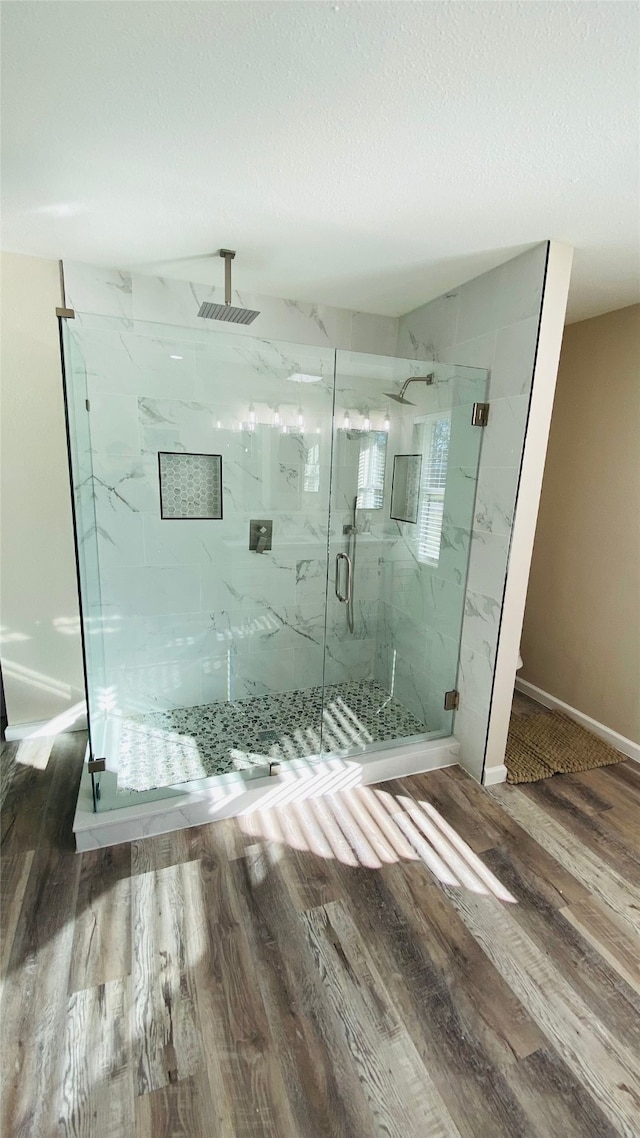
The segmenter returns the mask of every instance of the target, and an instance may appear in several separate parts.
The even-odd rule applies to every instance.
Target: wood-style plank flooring
[[[70,829],[84,744],[83,736],[68,735],[51,742],[7,745],[2,760],[4,795],[2,846],[2,1138],[578,1138],[640,1135],[640,974],[637,937],[640,912],[640,770],[630,762],[574,776],[558,776],[533,786],[483,790],[456,768],[314,799],[295,797],[251,816],[81,855],[75,853]]]

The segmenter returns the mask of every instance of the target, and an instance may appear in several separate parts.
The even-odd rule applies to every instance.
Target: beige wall
[[[1,655],[9,726],[44,721],[61,714],[84,698],[74,555],[56,310],[61,301],[58,262],[3,252],[0,262],[1,304],[0,403],[1,430],[0,475],[1,486],[0,591]]]
[[[640,304],[568,326],[563,342],[528,593],[522,642],[523,666],[521,677],[635,742],[640,743]]]

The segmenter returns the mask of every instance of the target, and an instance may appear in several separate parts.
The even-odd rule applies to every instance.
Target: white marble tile
[[[136,667],[145,665],[154,656],[149,656],[146,622],[145,618],[103,613],[93,626],[104,663],[103,685],[108,688],[112,681],[113,674],[123,667]]]
[[[369,600],[359,599],[354,593],[353,608],[353,632],[350,631],[347,622],[347,614],[346,605],[339,603],[335,597],[330,599],[327,623],[327,635],[329,645],[338,642],[375,639],[377,628],[377,609]]]
[[[332,641],[327,644],[325,670],[325,683],[337,683],[349,680],[363,680],[373,676],[373,671],[375,651],[375,639],[366,640]]]
[[[429,678],[429,689],[437,694],[439,705],[443,705],[445,692],[455,688],[457,684],[458,661],[460,646],[459,635],[449,635],[430,629],[426,629],[426,668]]]
[[[462,621],[465,594],[464,588],[450,581],[423,572],[421,576],[421,585],[424,596],[424,623],[430,628],[447,636],[451,636],[457,639]]]
[[[470,467],[456,466],[450,463],[447,469],[443,514],[443,526],[458,529],[471,529],[474,515],[474,505],[477,493],[478,473],[476,466]]]
[[[309,558],[301,559],[296,562],[296,600],[298,604],[310,601],[319,601],[323,603],[326,592],[327,580],[327,557],[323,558]]]
[[[460,665],[458,677],[458,689],[460,693],[460,702],[462,706],[467,707],[483,715],[487,714],[491,695],[493,679],[493,666],[492,661],[484,652],[474,651],[465,644],[462,644],[460,654]]]
[[[448,463],[451,468],[462,467],[472,469],[477,467],[481,446],[484,446],[484,432],[488,427],[483,429],[472,424],[473,403],[466,403],[452,407],[450,413],[450,434],[448,452]]]
[[[198,566],[162,567],[135,566],[106,568],[102,574],[102,599],[105,615],[113,614],[124,617],[196,612],[201,611],[200,590],[200,570]]]
[[[226,657],[230,640],[216,625],[212,614],[206,612],[190,613],[177,613],[173,612],[155,615],[146,619],[146,649],[150,659],[158,661],[190,662],[195,659]]]
[[[469,707],[461,706],[455,713],[453,725],[453,735],[460,745],[460,765],[478,781],[481,776],[483,767],[487,728],[487,714],[481,715]]]
[[[274,651],[254,652],[248,655],[235,654],[232,663],[232,676],[231,699],[239,699],[291,690],[297,685],[294,681],[294,649],[279,649]]]
[[[410,358],[417,358],[426,360],[439,358],[439,353],[456,341],[456,329],[459,299],[457,290],[452,290],[450,294],[441,296],[430,302],[401,317],[399,322],[398,345],[398,355]]]
[[[335,345],[350,348],[353,311],[233,290],[232,303],[237,306],[252,308],[260,313],[251,326],[228,324],[223,329],[230,337],[261,336],[298,343]],[[222,287],[134,273],[132,277],[133,297],[133,313],[136,320],[151,321],[214,331],[217,325],[215,321],[207,321],[197,316],[202,301],[223,302],[225,293]]]
[[[456,335],[456,340],[462,342],[536,315],[540,308],[546,260],[547,247],[544,243],[465,284],[459,291],[459,311]]]
[[[474,530],[487,530],[492,533],[506,535],[510,534],[513,519],[519,475],[519,469],[514,467],[485,467],[481,464],[479,473],[475,507]]]
[[[510,534],[496,534],[483,530],[473,532],[472,537],[467,586],[469,590],[489,596],[501,603],[509,551]]]
[[[217,520],[181,519],[166,519],[150,514],[143,514],[145,563],[151,566],[193,565],[200,564],[207,567],[224,565],[224,547],[220,537],[221,525]]]
[[[121,508],[128,509],[134,513],[148,513],[160,516],[159,480],[157,456],[121,456],[96,453],[94,457],[94,476],[93,481],[96,498],[96,516],[99,523],[108,526],[109,513]]]
[[[490,400],[489,423],[482,430],[482,462],[484,467],[518,466],[521,458],[528,414],[529,402],[528,394]]]
[[[381,634],[388,651],[396,651],[405,661],[410,662],[418,669],[426,671],[426,659],[427,645],[426,628],[421,624],[417,623],[413,617],[390,605],[385,605]]]
[[[482,594],[467,591],[465,602],[464,616],[462,628],[462,643],[469,649],[475,652],[483,654],[490,660],[492,667],[495,663],[495,650],[497,641],[501,609],[500,602]]]
[[[131,318],[133,314],[131,274],[129,272],[65,260],[64,265],[65,291],[66,304],[78,313],[90,312],[108,316]]]
[[[351,342],[350,346],[353,351],[372,353],[390,356],[396,355],[399,320],[394,317],[387,317],[354,311],[352,315],[351,334]]]
[[[497,333],[493,329],[469,340],[456,342],[441,352],[440,357],[441,363],[456,364],[474,368],[480,368],[491,371],[494,365],[494,359],[496,347],[496,339]]]
[[[489,399],[493,400],[504,397],[528,394],[531,388],[538,334],[539,318],[537,314],[526,319],[502,328],[497,332],[495,354],[491,372]]]
[[[91,441],[93,450],[105,455],[140,456],[141,447],[138,419],[138,406],[136,397],[100,392],[92,393],[89,384]]]
[[[168,710],[179,707],[197,706],[203,702],[201,663],[196,660],[186,663],[182,661],[167,661],[163,662],[149,661],[138,667],[123,667],[116,674],[116,680],[119,696],[119,704],[129,713],[139,714],[154,710]]]
[[[434,569],[438,576],[459,586],[464,586],[466,582],[470,551],[471,539],[469,527],[447,525],[442,527],[439,557],[437,564]]]
[[[426,722],[428,717],[429,677],[425,671],[397,654],[395,665],[393,695],[401,704],[421,721]]]
[[[143,515],[133,511],[113,494],[99,499],[95,517],[95,528],[87,536],[88,541],[94,541],[97,533],[97,551],[101,570],[116,566],[143,565],[145,561],[144,544]]]
[[[268,607],[294,606],[296,597],[295,567],[284,569],[256,555],[255,567],[240,569],[234,565],[212,564],[202,568],[202,609],[212,611],[240,608],[248,614]]]

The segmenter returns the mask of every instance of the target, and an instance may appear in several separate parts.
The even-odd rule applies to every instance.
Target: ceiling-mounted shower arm
[[[230,306],[232,301],[231,264],[236,255],[236,251],[227,249],[219,249],[219,256],[225,260],[225,305]]]
[[[250,324],[260,315],[259,311],[235,306],[232,303],[231,264],[236,255],[236,251],[228,249],[219,249],[219,256],[225,260],[225,300],[223,305],[210,301],[203,301],[198,312],[198,317],[246,325]]]

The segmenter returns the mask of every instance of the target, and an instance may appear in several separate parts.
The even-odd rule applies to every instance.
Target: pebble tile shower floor
[[[302,690],[262,696],[230,703],[218,703],[151,713],[126,719],[122,727],[118,784],[120,789],[141,791],[193,781],[214,775],[266,766],[270,761],[316,755],[323,749],[339,754],[370,743],[382,742],[424,733],[429,728],[388,694],[380,684],[372,680],[328,685],[324,692],[321,686]]]

